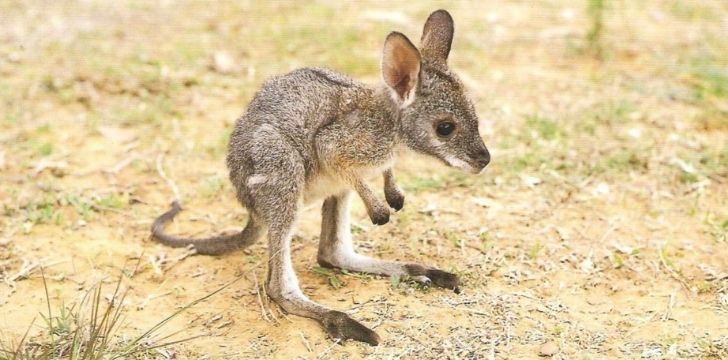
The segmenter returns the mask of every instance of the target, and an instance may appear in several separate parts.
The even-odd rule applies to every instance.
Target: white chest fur
[[[335,174],[333,170],[329,170],[318,174],[308,181],[305,187],[304,196],[304,204],[308,205],[318,200],[320,200],[332,195],[338,194],[346,190],[351,190],[352,186],[343,174]],[[378,177],[381,179],[382,174],[384,170],[390,168],[393,163],[393,159],[380,165],[360,168],[355,170],[357,176],[367,180],[371,180]]]

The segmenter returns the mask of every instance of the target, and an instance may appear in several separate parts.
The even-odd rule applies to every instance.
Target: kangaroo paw
[[[383,225],[389,222],[390,216],[389,210],[387,208],[383,207],[382,208],[378,208],[370,214],[370,218],[374,225]]]
[[[397,191],[391,191],[389,192],[385,192],[385,198],[388,205],[396,211],[398,211],[402,209],[404,204],[404,196],[401,192]]]
[[[324,315],[321,321],[324,328],[333,339],[340,339],[342,342],[349,339],[367,343],[374,346],[378,345],[380,341],[378,334],[351,318],[349,316],[342,312],[332,310]]]

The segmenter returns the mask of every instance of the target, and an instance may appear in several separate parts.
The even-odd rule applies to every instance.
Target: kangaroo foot
[[[418,264],[406,264],[405,268],[409,275],[415,280],[429,285],[430,284],[440,287],[453,290],[456,294],[460,294],[460,282],[458,276],[455,274],[432,268],[427,268]]]
[[[324,328],[333,339],[340,339],[342,342],[349,339],[367,343],[374,346],[378,345],[380,341],[378,334],[368,328],[355,320],[354,320],[344,313],[339,311],[332,310],[323,315],[320,321]]]

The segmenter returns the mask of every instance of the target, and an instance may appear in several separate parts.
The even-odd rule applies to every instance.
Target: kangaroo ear
[[[419,52],[406,36],[398,32],[391,32],[386,39],[384,45],[382,60],[382,73],[385,83],[393,90],[395,98],[399,101],[402,107],[406,106],[411,103],[414,98],[419,78],[421,57]]]
[[[450,14],[445,10],[440,9],[434,12],[430,15],[425,23],[421,40],[422,46],[422,53],[425,58],[446,62],[450,51],[454,33],[454,23]]]

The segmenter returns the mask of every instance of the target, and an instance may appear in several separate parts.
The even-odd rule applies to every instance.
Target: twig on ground
[[[263,304],[262,299],[260,292],[260,287],[257,278],[257,272],[253,272],[254,285],[256,290],[256,294],[257,300],[261,310],[261,313],[263,317],[267,322],[271,322],[271,320],[268,315]]]
[[[615,221],[610,221],[609,225],[607,229],[604,233],[600,239],[598,243],[602,244],[607,238],[611,233],[614,229],[615,230],[619,221],[620,220],[613,220]]]
[[[159,175],[164,179],[168,186],[172,191],[174,195],[174,200],[180,202],[181,200],[178,188],[175,182],[168,177],[164,171],[162,165],[164,154],[162,153],[156,158],[156,168]]]
[[[304,345],[308,351],[309,352],[313,352],[313,350],[311,348],[309,343],[301,331],[299,331],[299,334],[302,340]]]
[[[438,307],[442,308],[459,310],[464,312],[485,316],[492,316],[492,314],[484,312],[479,310],[462,307],[454,306],[447,307],[439,306]]]
[[[159,260],[154,256],[153,255],[149,255],[148,257],[148,261],[150,264],[152,268],[154,275],[158,277],[162,277],[163,276],[163,272],[161,268],[161,259]]]
[[[189,245],[185,248],[185,252],[179,255],[168,262],[169,266],[164,270],[167,270],[182,260],[189,256],[197,254],[197,250],[194,247],[194,245]]]
[[[675,295],[677,295],[673,292],[670,296],[668,301],[668,305],[666,310],[662,317],[662,321],[666,321],[671,319],[672,311],[674,305],[675,299]]]
[[[189,256],[197,254],[197,252],[193,245],[190,245],[186,247],[184,252],[177,256],[173,258],[168,258],[165,253],[163,253],[156,257],[152,255],[148,256],[148,260],[152,267],[153,271],[156,276],[162,276],[165,271],[167,271],[182,260]]]
[[[274,312],[269,309],[268,313],[275,323],[279,323],[279,321],[277,317],[275,316]],[[267,290],[265,286],[260,287],[256,286],[256,288],[262,288],[263,290],[263,296],[261,297],[265,297],[267,299],[268,299]],[[257,282],[257,279],[256,280]]]
[[[10,285],[21,279],[27,278],[36,270],[41,267],[46,268],[65,262],[66,261],[58,261],[47,263],[43,263],[43,261],[29,261],[24,259],[20,269],[13,275],[5,279],[6,284]]]
[[[668,264],[661,249],[658,249],[658,251],[660,258],[662,266],[668,271],[669,275],[679,282],[685,289],[688,293],[689,297],[692,292],[689,286],[685,280],[671,267]]]
[[[629,338],[643,326],[653,320],[657,315],[657,313],[654,313],[648,317],[642,322],[640,324],[634,325],[634,326],[630,331],[625,334],[624,338],[628,339]]]
[[[332,344],[328,347],[321,353],[319,354],[317,358],[320,359],[328,358],[326,356],[334,347],[339,345],[341,341],[341,339],[332,339],[334,340]]]
[[[103,172],[111,174],[116,175],[135,160],[140,158],[139,154],[134,153],[132,154],[113,166],[108,168],[102,169],[102,173]]]
[[[135,219],[137,217],[133,214],[131,214],[127,211],[122,210],[109,207],[101,206],[92,203],[91,208],[92,209],[99,212],[106,211],[115,213],[126,217],[131,219]]]
[[[172,293],[173,292],[169,291],[164,293],[156,295],[152,294],[147,296],[137,307],[137,310],[143,310],[151,301],[152,300],[165,296],[172,294]]]

